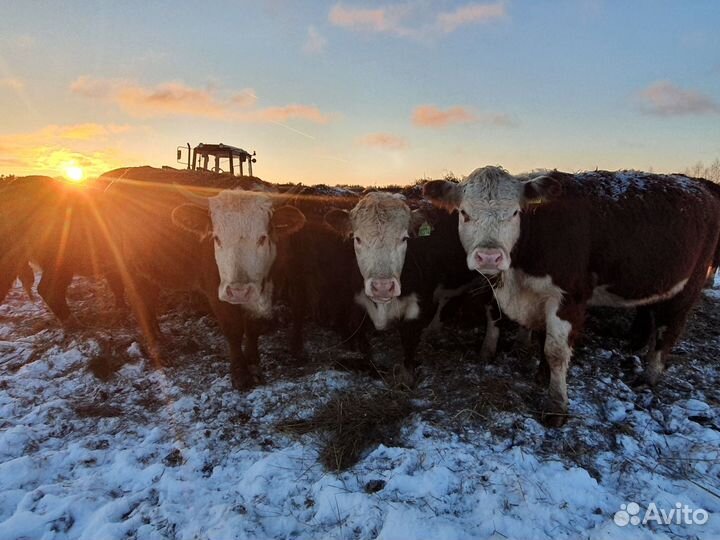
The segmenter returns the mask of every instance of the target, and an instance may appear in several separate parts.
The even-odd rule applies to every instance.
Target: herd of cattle
[[[18,277],[29,292],[34,280],[32,263],[43,271],[36,290],[63,325],[72,326],[74,318],[66,301],[66,291],[74,275],[105,276],[119,306],[130,305],[151,358],[162,364],[162,337],[157,317],[159,295],[164,289],[203,292],[229,345],[233,386],[246,389],[259,381],[258,336],[262,320],[271,318],[278,302],[287,305],[292,316],[291,352],[300,357],[304,350],[304,324],[309,320],[337,329],[343,342],[370,354],[365,329],[398,327],[405,358],[394,367],[398,380],[412,385],[417,347],[424,328],[441,325],[445,313],[461,302],[485,314],[486,332],[478,356],[486,360],[495,355],[499,333],[497,322],[502,314],[538,336],[543,353],[540,365],[549,378],[543,418],[548,425],[561,425],[567,418],[566,370],[588,306],[637,307],[633,338],[636,347],[648,347],[642,382],[654,386],[707,279],[720,263],[720,186],[701,179],[623,171],[568,174],[555,171],[515,177],[500,167],[480,167],[461,182],[433,180],[401,188],[365,192],[344,188],[273,185],[253,177],[233,177],[142,167],[115,170],[84,186],[37,176],[1,180],[0,187],[0,302]]]

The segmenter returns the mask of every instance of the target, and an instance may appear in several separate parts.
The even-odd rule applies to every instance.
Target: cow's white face
[[[252,192],[227,190],[209,199],[209,212],[212,223],[212,230],[215,258],[219,272],[220,280],[218,295],[220,300],[234,304],[243,304],[260,317],[269,315],[272,303],[272,283],[268,278],[277,254],[277,244],[271,239],[270,220],[272,212],[272,202],[269,196]]]
[[[364,292],[375,304],[387,303],[401,294],[401,285],[400,278],[406,255],[408,239],[417,227],[422,218],[418,211],[412,212],[401,196],[382,192],[371,192],[364,196],[349,213],[337,210],[329,212],[325,219],[338,231],[352,236],[357,263],[364,280]]]
[[[547,177],[540,177],[527,182],[522,181],[498,167],[484,167],[474,171],[460,184],[440,180],[427,183],[424,189],[425,195],[436,204],[450,210],[458,210],[460,214],[459,221],[459,238],[466,251],[468,269],[490,275],[507,270],[511,264],[511,253],[520,235],[520,212],[525,206],[541,197],[543,191],[553,186]]]
[[[195,231],[205,237],[211,236],[214,243],[214,253],[220,279],[218,296],[221,301],[242,305],[255,317],[267,317],[271,316],[273,285],[269,275],[277,255],[277,241],[280,236],[294,233],[303,226],[305,219],[303,214],[294,207],[286,206],[274,209],[271,197],[268,193],[238,190],[225,190],[207,200],[207,213],[210,219],[203,234],[196,226]],[[174,211],[172,220],[177,221]],[[182,209],[184,205],[175,210]]]

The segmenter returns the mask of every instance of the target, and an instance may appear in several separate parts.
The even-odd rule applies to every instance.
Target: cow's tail
[[[705,288],[709,289],[714,287],[715,278],[717,271],[720,266],[720,236],[718,242],[716,246],[714,256],[712,260],[711,264],[708,269],[706,277]]]
[[[720,266],[720,236],[718,236],[718,242],[715,248],[715,252],[710,266],[708,267],[706,277],[705,288],[713,288],[716,274],[718,269]],[[711,192],[718,201],[720,201],[720,184],[705,179],[704,183],[705,187]]]

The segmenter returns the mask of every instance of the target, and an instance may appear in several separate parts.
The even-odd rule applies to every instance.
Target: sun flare
[[[76,165],[70,165],[65,168],[64,174],[67,179],[73,182],[82,182],[85,178],[85,174],[82,168]]]

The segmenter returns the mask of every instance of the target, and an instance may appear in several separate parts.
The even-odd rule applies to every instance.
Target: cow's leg
[[[160,290],[156,285],[143,279],[137,279],[127,289],[129,302],[137,324],[151,360],[156,367],[171,365],[170,360],[161,352],[161,343],[162,335],[157,318],[157,307]]]
[[[566,376],[572,353],[572,342],[575,335],[579,332],[584,316],[584,306],[580,304],[569,304],[560,306],[560,302],[556,300],[549,300],[546,305],[546,337],[544,347],[544,351],[550,373],[547,400],[543,412],[543,420],[546,425],[553,427],[558,427],[564,424],[567,419],[568,407],[568,402]]]
[[[219,300],[217,294],[208,294],[208,300],[221,330],[228,343],[230,362],[230,374],[233,387],[238,390],[245,390],[251,388],[260,382],[259,373],[259,365],[249,363],[242,351],[242,344],[245,328],[245,315],[240,307]]]
[[[64,269],[55,271],[46,268],[37,287],[38,292],[49,308],[63,325],[67,327],[71,326],[70,321],[71,312],[66,300],[66,291],[72,280],[73,276],[72,272]]]
[[[343,343],[349,343],[352,349],[361,353],[367,362],[372,364],[373,358],[373,351],[367,333],[370,324],[369,319],[365,310],[360,308],[355,305],[352,305],[347,307],[347,313],[345,319],[345,331],[343,337]]]
[[[533,373],[535,366],[533,351],[533,334],[531,330],[522,326],[518,327],[513,347],[513,350],[515,355],[519,361],[519,367],[522,372],[529,374]]]
[[[246,315],[244,315],[245,325],[245,344],[244,353],[247,364],[259,367],[259,336],[262,332],[261,327],[262,326],[261,322]]]
[[[486,332],[481,346],[480,355],[480,362],[487,363],[494,359],[497,351],[497,347],[500,331],[497,322],[500,318],[500,314],[497,307],[494,303],[485,305],[486,321]]]
[[[718,265],[713,262],[708,268],[706,279],[704,286],[704,288],[711,289],[714,287],[714,283],[716,274],[718,270]]]
[[[550,370],[545,351],[546,338],[547,334],[545,330],[537,332],[538,337],[538,341],[540,345],[540,356],[535,377],[536,383],[541,386],[548,386],[550,382]]]
[[[15,280],[15,277],[11,271],[2,271],[0,274],[0,303],[4,301],[12,286]]]
[[[642,350],[647,346],[654,331],[655,324],[653,306],[642,306],[637,308],[629,334],[629,348],[634,353]]]
[[[394,375],[395,381],[409,387],[413,386],[415,379],[415,374],[417,366],[416,355],[421,338],[423,327],[423,323],[419,321],[404,321],[399,325],[399,329],[404,356],[402,365],[398,364],[394,365]]]
[[[290,354],[297,360],[302,361],[307,358],[305,347],[304,333],[305,331],[305,309],[293,307],[292,312],[292,326],[290,340]]]
[[[117,271],[107,271],[105,274],[106,279],[111,290],[115,301],[115,309],[125,309],[128,307],[125,299],[125,290],[121,276]]]
[[[33,287],[35,278],[33,270],[29,263],[25,263],[20,269],[18,273],[18,277],[26,293],[31,300],[33,300],[34,296],[32,288]]]
[[[635,382],[635,385],[645,385],[653,386],[657,384],[664,370],[667,358],[684,330],[686,320],[699,291],[686,290],[679,295],[669,300],[660,303],[653,306],[653,310],[655,317],[655,330],[650,342],[649,350],[646,356],[646,364],[644,370]]]

